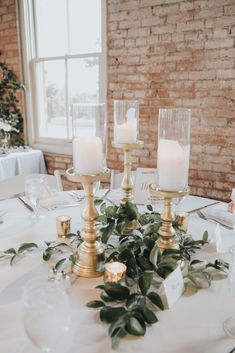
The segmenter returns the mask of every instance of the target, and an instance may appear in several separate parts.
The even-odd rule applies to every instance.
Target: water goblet
[[[33,213],[31,217],[32,219],[36,220],[42,217],[39,212],[39,203],[41,198],[42,198],[45,188],[45,181],[43,177],[35,175],[36,176],[27,176],[25,182],[25,192],[26,196],[30,203],[33,209]]]
[[[67,293],[62,283],[55,281],[50,282],[47,278],[35,278],[26,283],[23,289],[22,296],[22,306],[23,322],[26,334],[33,345],[38,348],[41,352],[48,353],[57,352],[65,353],[68,348],[70,339],[71,327],[71,310]]]
[[[235,300],[235,247],[232,247],[232,248],[230,251],[231,258],[228,276],[228,283],[230,292],[234,300]],[[232,316],[228,318],[224,321],[223,326],[224,330],[230,337],[235,338],[235,313],[234,316]]]

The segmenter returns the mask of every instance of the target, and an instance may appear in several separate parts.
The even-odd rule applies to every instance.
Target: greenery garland
[[[128,334],[139,336],[143,336],[148,326],[158,321],[156,310],[164,310],[162,301],[157,291],[160,282],[176,269],[180,260],[185,262],[183,273],[185,281],[189,281],[197,288],[205,288],[210,286],[213,275],[213,269],[227,275],[228,263],[218,259],[213,263],[208,263],[191,257],[208,241],[208,234],[206,230],[201,240],[193,240],[191,236],[176,227],[176,232],[179,239],[179,249],[160,250],[155,243],[159,236],[158,231],[161,224],[160,214],[155,212],[150,204],[145,212],[140,215],[135,204],[128,202],[119,206],[107,204],[102,199],[96,199],[96,204],[100,206],[100,215],[97,220],[97,225],[100,229],[102,242],[106,245],[105,262],[119,261],[127,265],[126,279],[116,283],[105,283],[96,287],[101,290],[100,299],[88,302],[87,307],[100,309],[100,320],[110,325],[109,334],[112,340],[112,347],[116,348],[120,340]],[[76,234],[70,234],[70,244],[58,242],[46,242],[43,251],[43,260],[48,261],[53,257],[60,257],[55,266],[58,270],[68,259],[73,265],[76,260],[76,250],[82,241],[79,230]],[[40,249],[36,243],[24,243],[17,249],[11,248],[3,252],[0,257],[3,259],[10,258],[11,265],[27,252]],[[137,229],[130,231],[129,225],[134,223]],[[103,270],[104,263],[98,270]]]

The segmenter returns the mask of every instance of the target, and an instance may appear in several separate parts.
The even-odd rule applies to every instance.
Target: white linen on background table
[[[192,296],[184,294],[171,309],[157,314],[159,322],[147,329],[145,336],[140,338],[128,337],[122,340],[116,352],[125,353],[228,353],[235,345],[235,341],[224,334],[222,326],[223,321],[235,311],[234,301],[229,293],[226,280],[213,281],[209,289],[199,291]],[[21,289],[27,279],[42,273],[46,274],[49,270],[49,264],[43,262],[41,254],[29,254],[14,266],[10,266],[8,262],[0,262],[0,353],[34,353],[39,352],[31,346],[24,333],[20,310],[21,304],[20,297]],[[86,303],[90,300],[99,298],[99,290],[94,287],[102,282],[102,278],[90,279],[78,278],[70,291],[70,296],[75,324],[75,335],[70,347],[68,347],[68,353],[108,353],[112,352],[110,340],[108,336],[108,326],[100,322],[97,310],[87,308]],[[0,201],[0,208],[9,211],[4,218],[4,223],[0,225],[0,249],[4,250],[10,247],[17,247],[23,242],[43,242],[43,240],[53,240],[57,239],[55,217],[64,213],[72,216],[72,232],[81,229],[81,204],[74,208],[69,208],[52,211],[45,213],[46,217],[37,223],[32,223],[29,218],[30,212],[16,199]],[[201,219],[195,214],[191,214],[189,221],[189,230],[196,240],[201,238],[203,231],[207,229],[211,237],[215,229],[215,224]],[[227,251],[235,242],[235,231],[221,228],[222,238],[222,252]],[[192,197],[190,206],[194,207]],[[194,205],[198,206],[198,199]],[[221,207],[226,207],[222,203]]]
[[[27,150],[29,151],[21,152],[10,153],[5,156],[0,158],[0,180],[4,180],[8,178],[12,177],[16,175],[25,175],[35,173],[43,173],[41,174],[47,173],[44,159],[43,154],[41,150]]]

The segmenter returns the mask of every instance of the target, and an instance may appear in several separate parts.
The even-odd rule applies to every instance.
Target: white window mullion
[[[66,115],[66,119],[67,135],[67,139],[69,139],[70,138],[69,133],[69,114],[70,116],[69,107],[69,95],[68,78],[68,60],[69,59],[65,58],[65,97]]]

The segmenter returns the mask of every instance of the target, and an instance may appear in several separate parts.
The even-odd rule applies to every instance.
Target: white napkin
[[[55,192],[51,195],[48,195],[48,197],[44,197],[44,198],[40,200],[40,206],[43,207],[47,208],[48,207],[53,207],[59,205],[65,204],[67,205],[72,204],[76,202],[77,201],[68,194],[69,193],[63,192]]]
[[[216,208],[204,208],[206,209],[202,209],[201,212],[205,217],[205,218],[213,220],[218,222],[226,226],[228,226],[234,228],[235,224],[235,215],[228,212],[227,211]]]

